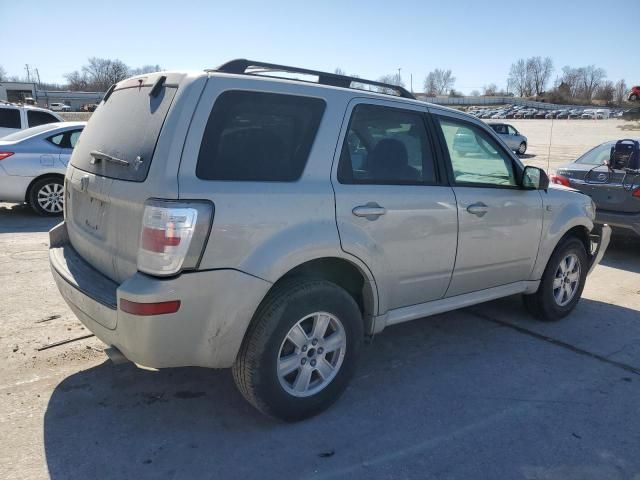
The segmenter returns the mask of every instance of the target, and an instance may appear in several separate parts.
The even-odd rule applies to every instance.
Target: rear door
[[[169,136],[163,145],[159,146],[160,133],[177,91],[178,82],[168,78],[153,96],[152,88],[159,75],[130,79],[120,83],[93,114],[74,148],[66,180],[66,221],[71,243],[84,259],[112,280],[120,282],[135,273],[138,244],[144,201],[151,197],[177,198],[177,170],[179,162],[179,152],[171,149],[174,138]]]
[[[487,129],[459,117],[442,113],[437,118],[443,143],[448,154],[448,173],[457,201],[459,227],[458,246],[453,276],[446,296],[450,297],[520,281],[528,280],[536,259],[542,230],[542,200],[539,191],[526,190],[519,188],[520,167],[506,150],[491,135]],[[472,152],[463,154],[455,148],[455,138],[462,133],[476,145]]]
[[[392,101],[356,100],[349,103],[339,146],[339,160],[334,163],[333,183],[336,201],[336,215],[342,248],[365,262],[372,271],[380,291],[380,315],[390,309],[422,303],[443,297],[450,279],[455,258],[457,230],[457,216],[453,191],[443,183],[435,158],[432,135],[427,127],[426,107],[401,104]]]

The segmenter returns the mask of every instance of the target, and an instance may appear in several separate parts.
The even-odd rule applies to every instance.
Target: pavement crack
[[[568,350],[574,353],[592,358],[599,361],[622,369],[640,376],[640,368],[624,363],[612,360],[606,356],[597,354],[573,345],[569,343],[541,334],[520,326],[513,324],[509,322],[497,319],[483,313],[472,310],[467,310],[468,313],[486,321],[514,330],[518,332]]]

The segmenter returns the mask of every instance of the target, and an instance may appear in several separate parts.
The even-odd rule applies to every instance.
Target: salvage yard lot
[[[115,366],[106,360],[101,343],[93,337],[38,351],[43,346],[88,334],[60,297],[49,272],[47,231],[58,221],[35,216],[27,206],[0,204],[0,280],[3,285],[0,387],[0,479],[171,478],[368,478],[615,479],[640,478],[640,417],[638,413],[640,381],[640,241],[614,241],[602,263],[589,278],[581,301],[572,316],[558,323],[542,324],[524,313],[518,296],[389,328],[365,347],[356,377],[342,399],[332,409],[311,420],[291,425],[268,420],[246,403],[234,387],[230,372],[191,368],[149,372],[130,365]],[[552,168],[604,141],[640,133],[619,130],[624,121],[556,121],[553,127]],[[529,137],[530,147],[524,162],[546,167],[550,120],[506,120]]]

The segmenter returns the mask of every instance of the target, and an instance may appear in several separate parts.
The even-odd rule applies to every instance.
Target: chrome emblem
[[[80,182],[80,189],[82,192],[86,192],[89,184],[89,176],[84,175],[86,176],[81,177]]]
[[[604,181],[605,179],[606,181],[607,175],[604,173],[600,173],[598,176],[598,180]]]
[[[134,161],[134,170],[138,170],[139,168],[143,163],[143,159],[141,156],[137,156],[135,160]]]

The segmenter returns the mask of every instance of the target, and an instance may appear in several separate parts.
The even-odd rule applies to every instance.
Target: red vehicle
[[[636,101],[640,100],[640,86],[633,86],[630,92],[628,99],[630,101]]]

